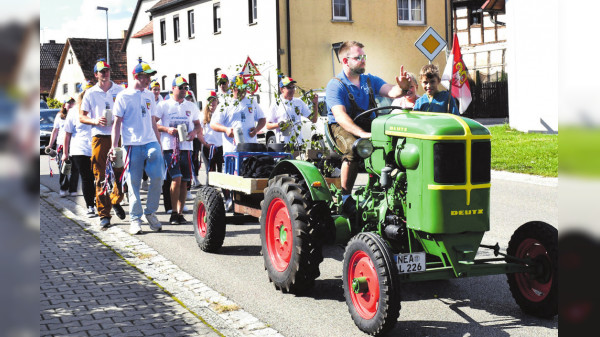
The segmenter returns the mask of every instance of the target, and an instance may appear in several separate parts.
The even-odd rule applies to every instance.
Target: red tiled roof
[[[140,38],[144,36],[152,35],[153,33],[153,23],[152,19],[149,23],[138,32],[133,35],[132,38]]]

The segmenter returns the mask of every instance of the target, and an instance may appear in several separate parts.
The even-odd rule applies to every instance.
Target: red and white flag
[[[467,77],[467,69],[463,61],[457,36],[458,35],[454,34],[452,51],[441,79],[442,85],[447,88],[458,101],[460,114],[464,113],[472,100],[470,86]]]

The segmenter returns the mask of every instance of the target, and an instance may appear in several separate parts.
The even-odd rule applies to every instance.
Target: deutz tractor
[[[343,207],[341,190],[329,185],[314,165],[303,161],[284,160],[277,165],[271,175],[261,206],[261,238],[265,267],[276,288],[284,292],[301,293],[312,287],[319,273],[323,245],[330,243],[345,245],[343,265],[343,289],[350,314],[361,331],[373,335],[382,335],[395,325],[399,317],[401,283],[458,278],[506,273],[510,290],[515,300],[525,313],[544,318],[554,317],[558,311],[557,230],[549,224],[533,221],[520,226],[511,237],[506,253],[501,252],[499,245],[481,245],[484,233],[490,229],[490,184],[491,136],[489,130],[474,120],[444,113],[400,111],[397,106],[366,110],[363,114],[376,114],[371,126],[372,139],[357,139],[352,149],[363,159],[368,178],[366,185],[355,189],[352,195],[355,207]],[[475,259],[479,248],[493,251],[495,258]],[[392,109],[391,114],[378,114],[384,109]],[[331,146],[335,146],[330,135],[326,135]]]

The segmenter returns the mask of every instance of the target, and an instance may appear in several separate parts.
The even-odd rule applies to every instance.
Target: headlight
[[[372,153],[374,149],[373,145],[369,139],[363,138],[359,138],[354,142],[353,147],[353,152],[363,159],[369,157]]]

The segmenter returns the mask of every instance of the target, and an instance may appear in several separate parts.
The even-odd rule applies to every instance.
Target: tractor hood
[[[486,135],[490,135],[489,131],[486,127],[471,119],[450,114],[444,113],[437,113],[412,111],[392,114],[379,117],[372,122],[372,141],[386,141],[392,136],[433,140],[444,139],[464,139],[468,136]]]

